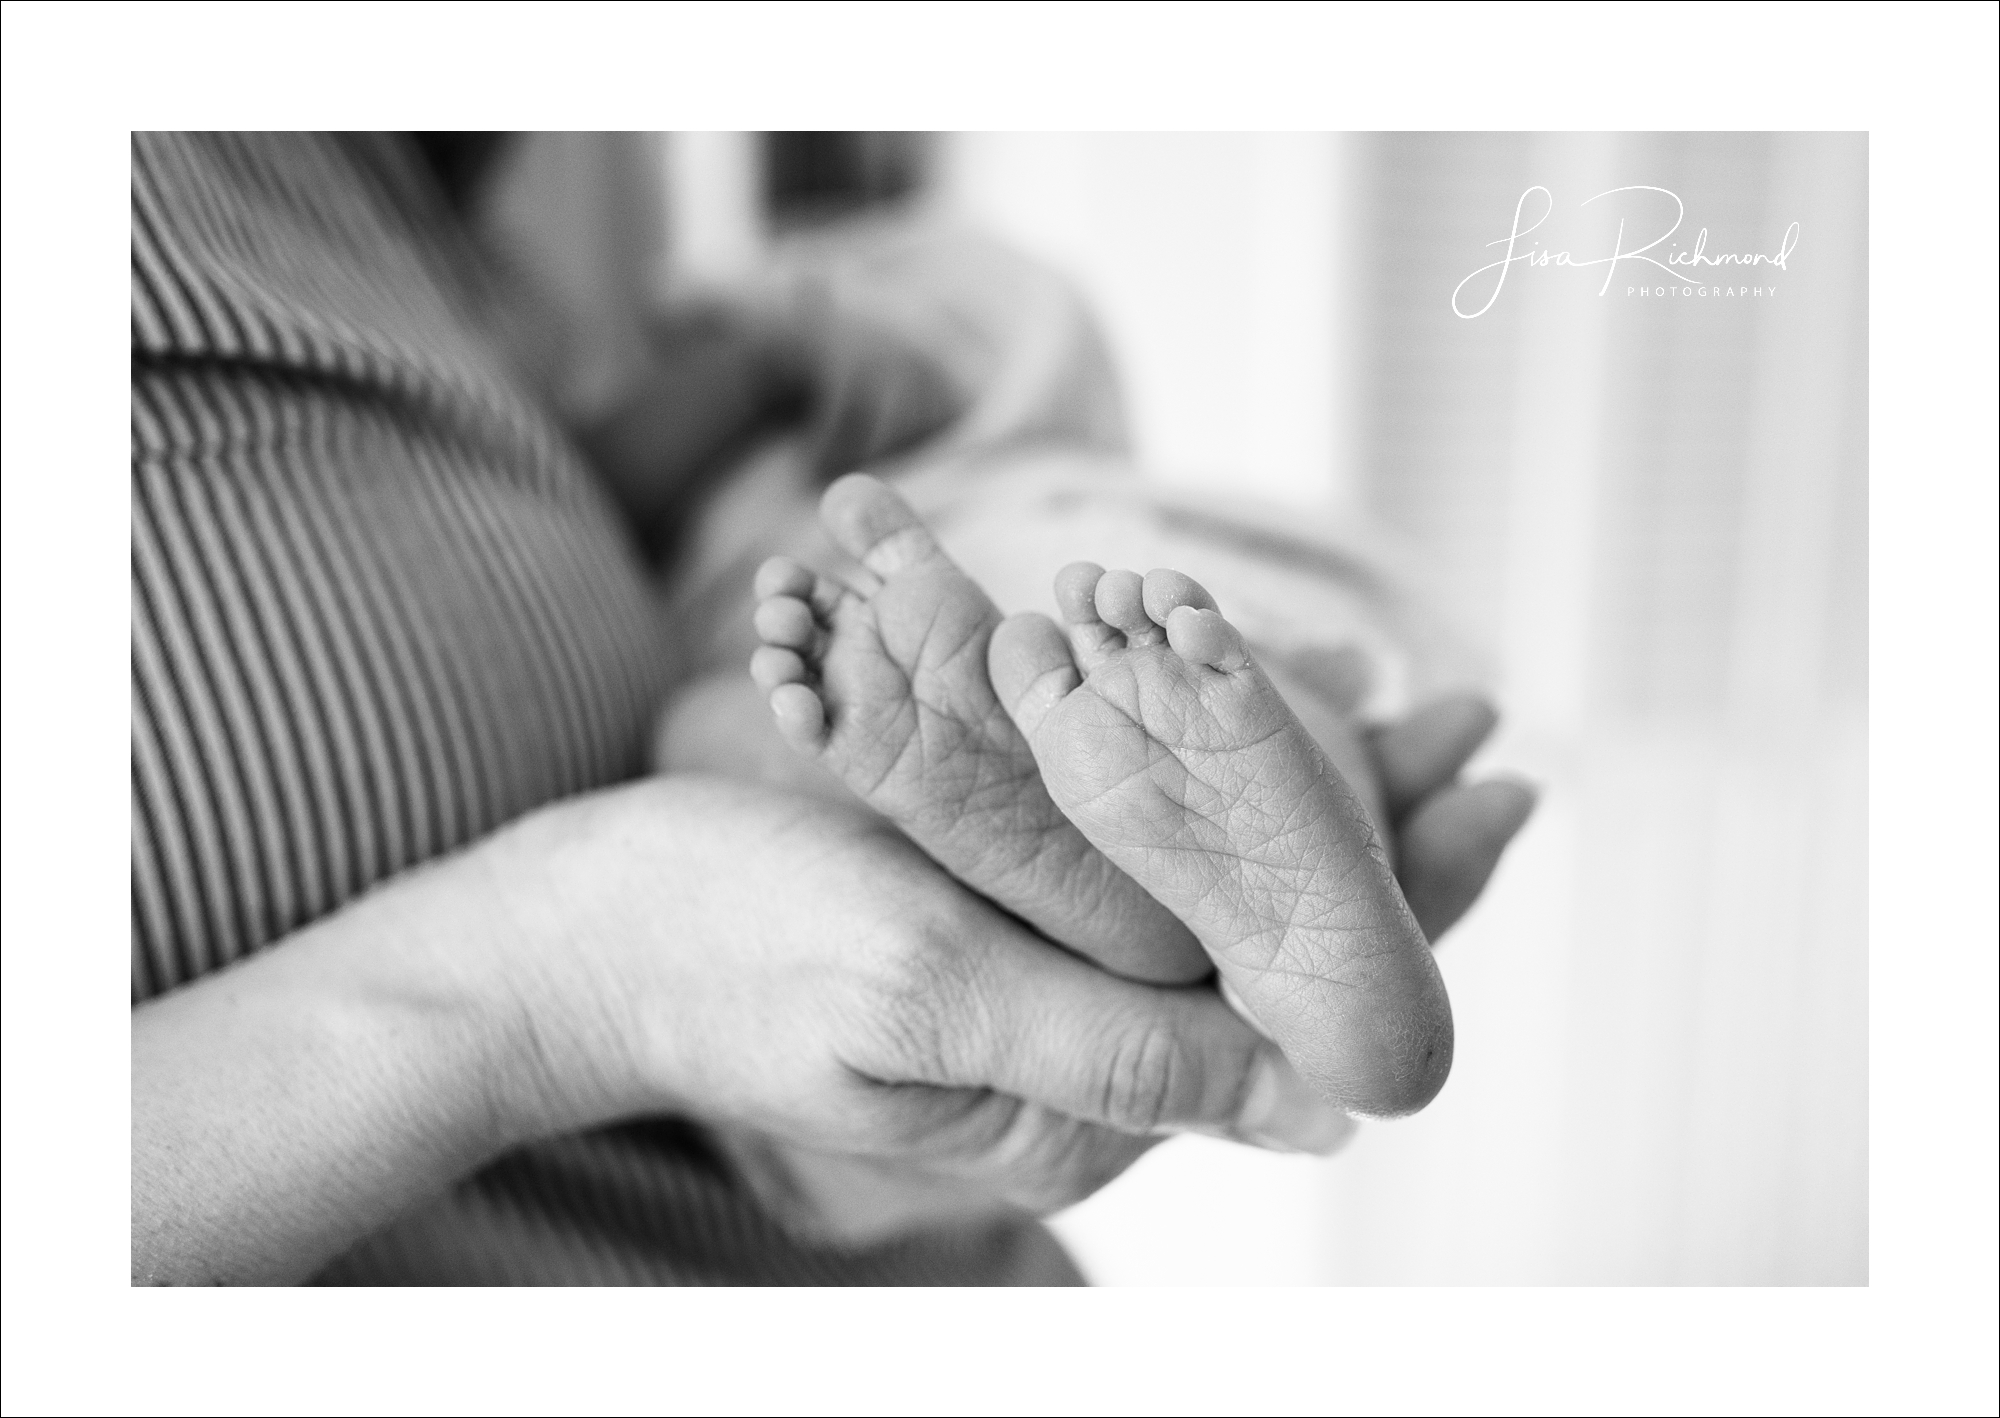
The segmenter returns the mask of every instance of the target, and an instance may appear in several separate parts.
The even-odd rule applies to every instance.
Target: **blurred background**
[[[1095,1282],[1109,1284],[1860,1284],[1868,1281],[1866,821],[1866,136],[1830,134],[533,134],[494,197],[504,224],[570,306],[608,331],[570,370],[573,403],[611,397],[644,337],[636,312],[744,277],[788,231],[895,205],[977,224],[1069,275],[1091,302],[1116,353],[1139,463],[1165,484],[1367,526],[1457,629],[1506,718],[1474,769],[1518,772],[1541,786],[1542,804],[1479,905],[1439,948],[1460,1028],[1455,1075],[1439,1101],[1415,1119],[1366,1127],[1345,1154],[1323,1161],[1270,1156],[1198,1138],[1177,1139],[1055,1224]],[[1667,228],[1674,205],[1656,191],[1585,201],[1627,187],[1665,189],[1685,205],[1683,226],[1655,250],[1778,253],[1797,224],[1786,268],[1700,268],[1711,294],[1674,296],[1666,272],[1627,261],[1613,271],[1521,263],[1494,289],[1510,228],[1548,216],[1520,245],[1599,259]]]

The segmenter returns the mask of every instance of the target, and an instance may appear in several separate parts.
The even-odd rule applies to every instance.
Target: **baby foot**
[[[878,480],[856,473],[833,483],[822,500],[822,520],[836,543],[865,567],[851,588],[781,557],[768,561],[758,573],[755,625],[763,644],[752,657],[752,676],[766,692],[781,735],[899,827],[954,876],[1057,941],[1128,977],[1163,983],[1187,983],[1209,974],[1211,964],[1187,928],[1100,854],[1050,800],[1033,753],[994,694],[987,672],[987,644],[1001,617],[989,598],[947,557],[903,500]]]
[[[991,682],[1032,747],[1048,792],[1086,837],[1190,926],[1218,965],[1233,999],[1335,1103],[1365,1115],[1413,1112],[1434,1097],[1450,1069],[1454,1035],[1447,996],[1426,942],[1404,901],[1365,809],[1301,726],[1206,591],[1180,572],[1113,572],[1079,562],[1059,573],[1055,587],[1068,635],[1043,615],[1013,615],[991,636]]]

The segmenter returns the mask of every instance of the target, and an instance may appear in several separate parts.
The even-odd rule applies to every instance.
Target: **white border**
[[[1993,1411],[1995,1400],[1995,15],[1989,6],[1330,7],[1218,6],[9,6],[4,17],[4,558],[4,1182],[5,1407],[10,1411],[268,1412],[641,1411]],[[127,638],[125,281],[127,129],[324,126],[357,127],[1866,128],[1872,136],[1872,1287],[1846,1292],[1137,1292],[1055,1295],[551,1293],[213,1295],[135,1292],[125,1286],[125,965],[105,942],[125,938]]]

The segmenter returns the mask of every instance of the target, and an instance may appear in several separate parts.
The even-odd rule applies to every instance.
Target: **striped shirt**
[[[136,1005],[283,939],[384,879],[461,845],[540,805],[642,773],[648,720],[673,681],[665,619],[629,529],[494,338],[501,299],[412,143],[386,135],[134,134],[132,152],[133,681],[132,998]],[[1073,1281],[1074,1273],[1044,1229],[1014,1222],[918,1237],[855,1253],[804,1243],[762,1215],[694,1124],[662,1118],[530,1147],[507,1157],[353,1250],[322,1276],[327,1283],[1027,1283]]]

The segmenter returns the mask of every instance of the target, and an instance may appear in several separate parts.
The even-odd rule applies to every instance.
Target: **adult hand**
[[[673,1112],[836,1158],[879,1177],[908,1176],[919,1193],[1045,1213],[1083,1198],[1126,1167],[1163,1131],[1200,1128],[1274,1146],[1320,1150],[1344,1134],[1347,1123],[1293,1076],[1278,1053],[1204,988],[1158,989],[1113,977],[1040,939],[949,878],[897,833],[857,812],[738,782],[680,774],[582,800],[528,819],[490,844],[515,942],[500,961],[534,1023],[540,1103],[528,1130],[556,1131],[643,1112]]]
[[[1402,719],[1370,731],[1362,741],[1382,790],[1400,882],[1420,925],[1432,943],[1464,916],[1484,888],[1505,849],[1533,811],[1536,794],[1519,780],[1494,779],[1468,784],[1460,780],[1461,769],[1498,723],[1494,708],[1476,695],[1457,695],[1433,702]],[[769,1210],[795,1225],[848,1241],[869,1241],[928,1222],[962,1219],[990,1206],[990,1194],[914,1156],[869,1159],[829,1154],[754,1135],[724,1134],[719,1138]],[[1102,1139],[1099,1160],[1107,1182],[1157,1138]],[[1329,1119],[1308,1150],[1325,1154],[1350,1139],[1356,1127]]]
[[[671,1112],[912,1177],[959,1200],[1047,1212],[1084,1196],[1125,1167],[1159,1130],[1198,1126],[1280,1146],[1319,1147],[1345,1124],[1292,1078],[1277,1054],[1205,989],[1155,989],[1114,978],[1048,944],[951,881],[906,841],[847,809],[747,784],[680,774],[546,807],[464,852],[396,879],[275,947],[133,1010],[133,1277],[148,1281],[270,1283],[301,1279],[423,1197],[515,1145],[632,1116]]]
[[[1323,742],[1366,758],[1361,767],[1392,836],[1397,872],[1419,922],[1433,943],[1468,910],[1534,806],[1533,790],[1509,779],[1462,784],[1459,771],[1497,723],[1492,707],[1476,696],[1452,696],[1356,738],[1344,707],[1317,702],[1312,684],[1287,679],[1288,693]],[[795,1226],[850,1241],[867,1241],[927,1223],[963,1218],[992,1208],[993,1194],[946,1165],[909,1151],[886,1157],[861,1157],[809,1147],[758,1134],[723,1130],[717,1137],[769,1210]],[[685,696],[663,720],[658,758],[661,765],[696,764],[838,801],[852,796],[775,739],[743,732],[744,714],[756,715],[759,697],[741,676],[723,675]],[[1105,1181],[1158,1139],[1097,1137]],[[1333,1151],[1353,1134],[1353,1127],[1329,1117],[1304,1151]]]

